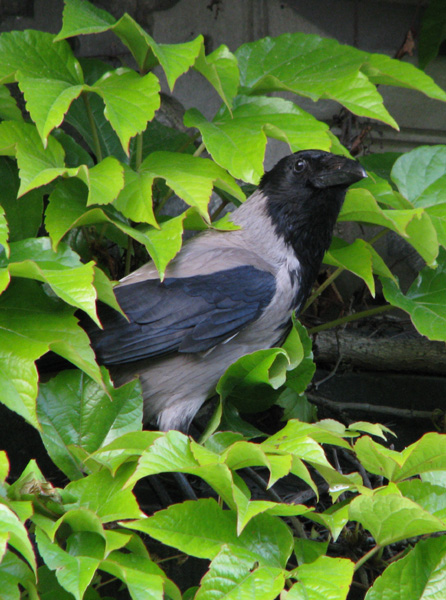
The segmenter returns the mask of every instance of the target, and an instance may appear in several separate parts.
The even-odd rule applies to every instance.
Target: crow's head
[[[259,187],[266,199],[267,211],[275,226],[277,234],[293,247],[299,257],[313,263],[314,269],[330,244],[334,225],[339,214],[348,187],[367,176],[362,166],[356,161],[320,150],[304,150],[283,158],[269,171],[263,177]]]
[[[365,170],[357,161],[319,150],[304,150],[288,156],[280,160],[273,169],[264,174],[259,187],[269,196],[284,195],[283,201],[290,200],[294,197],[298,200],[312,195],[316,192],[329,188],[344,189],[367,176]]]

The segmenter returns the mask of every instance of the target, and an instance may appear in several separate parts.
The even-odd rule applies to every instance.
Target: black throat
[[[299,298],[296,298],[296,306],[305,301],[318,274],[325,253],[329,248],[333,234],[333,230],[345,196],[346,190],[345,186],[339,186],[322,189],[307,189],[305,194],[296,194],[296,197],[290,197],[289,191],[285,197],[275,190],[269,190],[267,185],[264,189],[267,199],[266,206],[267,212],[273,223],[276,232],[294,252],[300,264],[301,268],[299,276],[301,280]]]

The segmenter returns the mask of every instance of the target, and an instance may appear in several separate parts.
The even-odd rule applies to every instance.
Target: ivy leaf
[[[145,72],[160,64],[165,73],[170,90],[173,90],[176,80],[194,64],[203,46],[203,36],[199,35],[195,39],[188,42],[176,44],[157,44],[151,36],[126,13],[112,28],[115,33],[129,49],[137,62],[141,72]]]
[[[108,573],[124,582],[127,587],[132,600],[161,600],[165,597],[163,591],[164,575],[159,567],[158,568],[161,573],[157,573],[157,565],[147,558],[121,552],[114,552],[101,563],[101,570]],[[176,587],[173,583],[169,582],[171,584],[169,592],[173,589],[177,600],[181,599],[181,595]]]
[[[258,97],[252,98],[240,96],[235,100],[232,115],[227,111],[217,117],[211,122],[207,121],[197,109],[187,111],[183,122],[190,127],[196,127],[200,130],[206,147],[216,162],[227,170],[235,177],[251,183],[257,184],[264,172],[263,165],[267,137],[278,139],[288,144],[292,151],[315,148],[331,150],[332,142],[328,132],[328,127],[289,101],[279,98]]]
[[[236,58],[225,45],[222,45],[210,54],[206,56],[204,46],[201,46],[200,53],[195,63],[194,68],[202,74],[211,84],[215,89],[225,104],[229,111],[231,110],[232,99],[236,96],[239,84],[239,76],[238,63]]]
[[[127,528],[139,530],[164,543],[199,558],[215,559],[224,543],[232,550],[247,553],[263,566],[280,568],[284,568],[292,549],[292,537],[286,525],[278,519],[269,515],[259,515],[252,519],[241,534],[237,536],[236,512],[221,509],[214,499],[200,499],[196,501],[187,501],[157,512],[153,516],[126,524]]]
[[[348,46],[340,44],[336,41],[310,34],[297,33],[281,35],[275,38],[268,37],[242,45],[236,52],[239,63],[243,93],[260,94],[276,91],[290,91],[314,100],[323,99],[335,100],[355,114],[380,120],[398,129],[397,124],[384,107],[382,99],[376,88],[360,70],[368,55]]]
[[[88,2],[83,0],[66,0],[63,15],[63,27],[56,39],[58,40],[78,35],[104,32],[111,29],[129,49],[136,61],[141,72],[147,72],[159,63],[164,70],[171,91],[178,77],[189,69],[194,63],[203,44],[203,36],[199,36],[194,40],[180,44],[157,44],[147,32],[126,13],[118,22],[107,12],[92,5]]]
[[[82,470],[69,448],[74,445],[83,449],[90,454],[125,433],[142,430],[142,401],[139,383],[135,381],[115,390],[107,380],[107,392],[81,371],[63,371],[46,383],[40,384],[37,402],[37,415],[42,428],[42,440],[53,462],[72,480],[83,476]],[[63,395],[64,401],[64,411],[60,411],[60,399]]]
[[[2,402],[22,416],[35,427],[40,428],[36,417],[37,373],[34,362],[49,350],[53,350],[82,369],[98,382],[103,381],[86,333],[78,326],[73,314],[74,310],[65,304],[48,297],[37,282],[19,278],[12,282],[8,288],[0,297],[0,374],[2,393]]]
[[[372,586],[368,591],[366,595],[367,600],[380,600],[384,597],[389,600],[411,600],[434,597],[446,586],[446,575],[444,565],[446,553],[446,540],[443,536],[418,541],[415,547],[399,560],[391,563],[381,576],[377,577]],[[404,581],[404,586],[400,585]]]
[[[382,279],[384,295],[387,301],[405,311],[409,314],[414,325],[420,333],[432,340],[446,341],[446,251],[442,248],[439,255],[438,266],[435,270],[426,266],[420,273],[405,295],[402,292],[397,284],[389,279]]]
[[[395,163],[391,173],[392,180],[397,184],[401,194],[407,198],[413,206],[423,208],[430,217],[435,227],[440,243],[446,247],[446,198],[444,194],[444,187],[446,183],[446,170],[445,166],[446,146],[423,146],[401,156]]]
[[[349,592],[354,572],[354,563],[350,560],[342,558],[336,558],[325,556],[319,556],[316,560],[302,564],[292,571],[293,576],[298,578],[299,583],[292,587],[289,592],[287,597],[290,600],[299,600],[304,597],[313,600],[320,598],[335,600],[345,600]],[[304,595],[300,595],[301,589]]]
[[[158,79],[152,72],[142,77],[134,71],[129,69],[119,68],[106,74],[88,89],[99,94],[105,102],[105,115],[120,139],[123,148],[128,155],[130,138],[145,130],[148,121],[152,120],[160,105],[160,87]]]
[[[22,114],[16,103],[15,99],[11,95],[10,91],[6,85],[0,85],[0,117],[4,120],[15,120],[20,121],[23,119]]]
[[[45,224],[52,241],[53,247],[56,249],[62,238],[70,229],[84,225],[103,223],[111,225],[145,246],[161,275],[163,274],[168,263],[181,248],[182,234],[182,222],[185,217],[184,213],[178,217],[172,219],[161,225],[161,229],[152,229],[136,228],[129,225],[127,221],[118,215],[97,207],[86,207],[87,189],[82,182],[76,179],[60,181],[50,196],[49,204],[46,211]]]
[[[129,166],[124,166],[125,183],[113,205],[127,218],[137,222],[147,223],[159,229],[154,213],[152,203],[150,199],[152,192],[152,184],[151,180],[142,174],[134,171]]]
[[[334,266],[346,269],[352,272],[362,279],[368,287],[372,296],[375,297],[375,284],[373,276],[372,261],[372,255],[370,251],[370,245],[363,240],[359,239],[355,240],[352,244],[348,244],[339,238],[334,238],[330,248],[324,258],[324,263]]]
[[[418,504],[396,493],[376,493],[372,496],[361,495],[353,499],[349,508],[349,515],[350,519],[361,523],[373,536],[377,544],[383,546],[416,536],[443,531],[445,526],[442,521],[421,508]]]
[[[44,145],[50,132],[61,123],[73,99],[79,96],[83,88],[83,80],[82,71],[69,46],[65,41],[55,43],[53,35],[39,31],[27,30],[10,32],[2,34],[0,38],[0,51],[2,55],[2,65],[0,69],[0,79],[4,82],[18,81],[19,86],[25,97],[27,109],[36,125]],[[26,62],[22,59],[26,56]]]
[[[63,19],[63,23],[62,28],[56,38],[58,40],[78,35],[87,34],[99,33],[107,30],[115,23],[115,19],[107,11],[103,10],[84,0],[65,0],[64,4]]]
[[[37,567],[35,555],[25,527],[20,521],[16,514],[7,506],[4,504],[0,504],[0,533],[7,533],[9,538],[8,543],[24,557],[35,573],[37,572]]]
[[[54,293],[69,304],[82,309],[95,321],[99,324],[96,314],[96,292],[93,286],[93,262],[86,264],[81,263],[78,256],[68,246],[60,245],[57,252],[52,249],[49,238],[41,237],[12,243],[9,262],[0,256],[0,265],[7,267],[12,276],[34,279],[48,284]]]
[[[292,329],[282,348],[273,348],[257,351],[241,357],[229,367],[219,381],[216,390],[221,396],[223,400],[229,398],[238,410],[251,413],[265,410],[274,403],[278,395],[277,389],[285,383],[288,371],[294,369],[303,358],[303,348],[297,331]]]
[[[212,562],[209,569],[202,579],[199,587],[195,596],[195,600],[204,600],[212,596],[216,600],[240,600],[249,598],[259,600],[273,600],[278,597],[285,584],[284,570],[257,565],[253,557],[238,550],[234,552],[226,544]]]
[[[214,184],[225,191],[232,194],[241,201],[245,199],[244,195],[233,179],[226,171],[210,160],[178,153],[156,152],[150,155],[143,161],[140,171],[150,184],[157,177],[163,178],[176,194],[188,204],[197,208],[200,214],[209,222],[209,217],[207,208]]]
[[[392,59],[384,55],[370,54],[325,38],[310,34],[296,33],[282,35],[275,38],[268,37],[241,46],[236,53],[239,63],[242,89],[244,93],[259,94],[275,91],[289,91],[316,100],[325,98],[337,101],[355,114],[380,120],[398,129],[397,124],[384,107],[382,99],[374,84],[396,85],[418,90],[430,97],[445,101],[446,93],[434,83],[431,78],[408,63]]]
[[[114,476],[108,470],[104,469],[70,483],[64,489],[62,493],[63,500],[67,507],[74,508],[79,508],[83,507],[96,513],[103,524],[120,519],[138,519],[143,515],[131,490],[126,484],[130,474],[135,467],[131,465],[123,465]]]
[[[39,552],[48,567],[56,572],[56,576],[61,586],[73,595],[76,600],[82,600],[86,589],[90,583],[100,563],[100,559],[87,556],[74,556],[64,550],[56,543],[52,542],[42,529],[36,527],[36,539]]]
[[[428,264],[433,264],[438,254],[438,242],[436,230],[426,210],[422,208],[400,209],[382,209],[370,190],[358,187],[349,190],[339,217],[339,221],[356,221],[383,226],[399,234],[416,249]]]
[[[420,68],[425,69],[428,64],[438,55],[439,49],[446,36],[446,32],[445,28],[446,22],[446,6],[442,0],[432,0],[425,9],[421,23],[421,29],[419,34],[418,47],[418,56]]]
[[[124,167],[116,158],[109,156],[91,168],[89,169],[81,169],[78,174],[80,179],[88,186],[88,194],[87,205],[98,204],[108,204],[117,198],[124,185]]]

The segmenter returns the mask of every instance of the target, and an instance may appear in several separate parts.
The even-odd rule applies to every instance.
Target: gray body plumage
[[[233,231],[210,230],[191,239],[167,268],[165,281],[160,284],[155,265],[148,263],[122,280],[115,290],[117,298],[130,322],[109,309],[103,320],[104,331],[89,332],[98,360],[108,366],[116,384],[120,385],[138,376],[142,382],[145,420],[156,420],[161,430],[176,429],[187,431],[191,420],[204,401],[212,394],[219,379],[229,365],[245,354],[280,344],[288,330],[293,311],[299,312],[309,293],[331,239],[332,231],[348,186],[366,175],[364,171],[355,161],[320,151],[303,151],[282,159],[262,180],[260,187],[246,202],[232,213],[231,220],[241,228]]]
[[[266,199],[260,191],[256,191],[242,206],[232,213],[231,220],[242,228],[234,231],[210,231],[193,238],[167,268],[166,277],[184,277],[212,273],[250,264],[275,276],[276,290],[272,300],[259,319],[234,335],[231,339],[218,345],[206,352],[197,354],[185,353],[153,359],[149,359],[114,367],[115,381],[120,385],[139,375],[145,400],[145,418],[151,420],[156,416],[161,429],[184,429],[208,396],[212,393],[219,378],[233,362],[242,356],[262,348],[274,346],[282,340],[293,310],[291,302],[298,285],[298,278],[290,278],[290,271],[299,272],[299,262],[293,251],[275,233],[273,224],[266,214]],[[149,263],[122,280],[121,285],[128,285],[140,281],[159,278],[154,264]]]

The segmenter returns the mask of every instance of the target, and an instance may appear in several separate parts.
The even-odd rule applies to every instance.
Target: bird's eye
[[[294,165],[294,170],[296,173],[300,173],[304,171],[307,165],[306,161],[303,159],[297,159]]]

